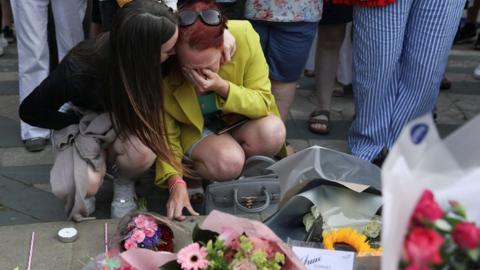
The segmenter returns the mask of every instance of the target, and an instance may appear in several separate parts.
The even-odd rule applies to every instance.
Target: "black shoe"
[[[476,36],[476,30],[477,32],[476,25],[474,24],[467,23],[462,27],[459,30],[456,35],[454,43],[457,44],[461,44],[469,42],[470,40]]]
[[[8,42],[10,44],[15,43],[16,39],[15,35],[13,31],[9,26],[5,26],[2,30],[3,33],[5,38]]]
[[[441,82],[440,89],[441,90],[448,90],[450,89],[452,84],[451,81],[450,81],[444,76]]]
[[[48,140],[47,138],[32,138],[24,141],[24,145],[27,151],[32,152],[38,152],[44,150]]]

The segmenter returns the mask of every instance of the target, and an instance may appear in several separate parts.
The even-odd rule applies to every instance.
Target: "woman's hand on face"
[[[221,64],[225,64],[229,62],[235,53],[236,51],[236,41],[233,35],[227,30],[225,30],[223,35],[224,39],[224,43],[221,61]]]
[[[171,189],[169,198],[167,204],[167,214],[168,218],[173,219],[173,218],[177,220],[182,221],[186,218],[182,213],[184,208],[187,208],[188,212],[192,215],[199,215],[192,207],[189,198],[186,185],[178,184]]]
[[[208,69],[195,70],[193,69],[184,69],[184,72],[186,75],[194,84],[201,93],[206,93],[212,91],[225,98],[228,96],[229,87],[229,83],[225,80],[221,78],[218,74]]]

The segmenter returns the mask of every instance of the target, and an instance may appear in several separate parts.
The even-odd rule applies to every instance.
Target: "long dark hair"
[[[162,77],[161,46],[173,36],[177,28],[177,19],[171,9],[161,2],[154,0],[134,0],[118,10],[114,19],[111,32],[99,37],[85,50],[74,50],[71,55],[83,58],[84,70],[101,71],[96,74],[103,74],[102,82],[104,86],[103,101],[105,109],[110,115],[115,129],[118,135],[124,138],[133,135],[154,152],[160,160],[167,162],[181,172],[182,167],[174,158],[168,143],[165,129],[164,112],[164,103],[162,87]],[[93,54],[95,57],[81,57]]]
[[[108,94],[106,95],[105,106],[110,113],[119,136],[126,135],[136,135],[142,143],[151,148],[160,160],[165,161],[180,170],[181,166],[173,157],[166,136],[164,116],[164,103],[162,87],[162,77],[161,46],[173,36],[177,28],[177,20],[171,9],[164,4],[155,0],[134,0],[117,11],[110,36],[110,46],[111,50]]]

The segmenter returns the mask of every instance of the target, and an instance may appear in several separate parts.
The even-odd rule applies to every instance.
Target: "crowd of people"
[[[85,217],[94,211],[94,198],[106,174],[114,175],[114,198],[112,204],[112,216],[119,217],[136,208],[133,177],[154,166],[156,170],[155,184],[169,189],[170,195],[166,208],[169,218],[184,219],[183,209],[194,215],[198,213],[191,206],[188,190],[190,178],[224,181],[235,179],[242,173],[246,159],[258,155],[281,158],[295,151],[288,145],[285,124],[291,104],[294,100],[297,83],[302,74],[315,77],[317,107],[310,115],[307,129],[316,134],[330,133],[331,96],[337,83],[352,83],[355,102],[355,116],[348,134],[348,146],[353,155],[380,165],[408,121],[434,110],[451,49],[467,0],[414,0],[374,1],[378,7],[364,6],[360,0],[336,0],[325,2],[321,0],[285,1],[263,0],[227,1],[198,0],[170,1],[142,0],[45,0],[23,1],[11,0],[18,44],[21,135],[28,151],[42,151],[53,133],[54,145],[58,153],[70,148],[86,162],[86,172],[79,177],[74,166],[57,175],[63,184],[57,191],[66,201],[73,202],[71,210]],[[475,0],[470,7],[467,20],[456,36],[456,43],[476,38],[476,14],[480,6],[480,0]],[[50,51],[48,33],[49,9],[53,19],[57,52]],[[2,21],[4,36],[12,43],[11,18],[4,15]],[[344,65],[349,73],[347,80],[340,80],[337,70]],[[226,117],[237,119],[232,126],[217,126],[227,122]],[[51,69],[51,56],[60,60],[55,68]],[[351,63],[342,61],[342,53],[350,54]],[[64,177],[83,185],[66,185]],[[305,71],[305,66],[310,57],[315,65]],[[2,0],[2,15],[9,8]],[[480,78],[480,64],[473,74]],[[478,36],[474,49],[480,49]],[[76,186],[74,193],[66,186]],[[85,200],[75,201],[79,194]],[[60,140],[71,136],[78,139]]]

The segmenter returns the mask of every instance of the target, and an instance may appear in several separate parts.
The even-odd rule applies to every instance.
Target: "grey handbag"
[[[205,194],[205,213],[209,214],[213,209],[237,215],[246,214],[260,214],[263,219],[268,217],[277,211],[280,198],[280,184],[277,176],[273,174],[266,175],[242,178],[237,180],[225,182],[217,182],[207,186]]]

